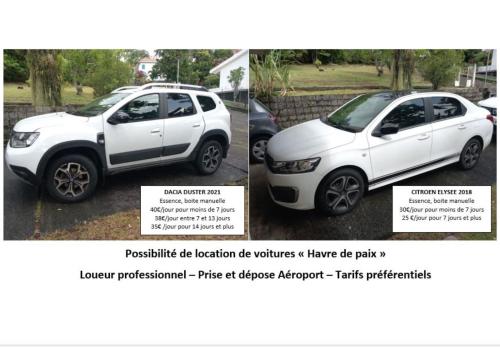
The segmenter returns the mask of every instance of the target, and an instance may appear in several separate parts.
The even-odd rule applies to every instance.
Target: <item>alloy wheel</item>
[[[469,145],[465,151],[464,156],[464,166],[467,168],[472,168],[477,162],[479,158],[481,150],[479,144],[476,142],[474,142]]]
[[[204,166],[207,170],[213,170],[217,168],[221,157],[221,150],[214,145],[212,145],[208,147],[204,153],[202,158],[202,162]]]
[[[263,161],[265,156],[265,152],[268,141],[267,139],[262,139],[255,142],[252,147],[252,153],[257,160]]]
[[[90,181],[90,175],[86,167],[79,163],[73,162],[69,162],[63,164],[55,171],[53,179],[55,188],[61,195],[71,197],[77,197],[81,195],[85,192],[89,185]]]
[[[361,195],[361,187],[360,183],[357,178],[352,176],[346,175],[344,176],[340,176],[336,178],[331,182],[326,191],[326,200],[329,208],[335,212],[340,213],[344,212],[349,209],[356,204],[359,199]]]

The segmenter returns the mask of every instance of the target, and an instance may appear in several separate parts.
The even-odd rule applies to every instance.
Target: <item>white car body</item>
[[[132,169],[192,160],[199,145],[209,138],[219,138],[223,144],[224,158],[231,143],[230,114],[221,100],[216,94],[195,86],[156,83],[139,87],[122,87],[112,92],[113,95],[121,95],[122,99],[99,115],[87,117],[60,112],[30,117],[20,121],[14,126],[13,133],[34,132],[40,133],[32,145],[21,148],[12,148],[10,141],[6,149],[5,158],[9,168],[20,177],[34,184],[40,184],[45,169],[51,157],[61,150],[78,149],[84,148],[86,152],[95,150],[95,156],[100,163],[100,168],[105,175]],[[138,120],[115,124],[109,124],[110,117],[130,102],[144,95],[157,94],[159,102],[154,111],[160,113],[159,118]],[[177,116],[169,116],[167,94],[182,94],[190,97],[195,114]],[[199,97],[207,97],[213,100],[212,109],[203,111]],[[179,107],[180,112],[186,113],[184,107]],[[150,105],[144,102],[140,105]]]
[[[318,119],[299,124],[280,132],[271,138],[268,144],[266,161],[268,188],[271,197],[277,204],[290,208],[304,210],[316,208],[316,193],[320,184],[329,174],[341,168],[353,168],[361,173],[366,182],[367,190],[371,190],[459,161],[461,152],[465,144],[473,137],[480,137],[484,148],[489,145],[492,138],[493,128],[491,119],[487,119],[488,112],[458,95],[447,93],[431,92],[427,93],[412,93],[397,97],[373,118],[361,132],[352,132],[335,128]],[[374,136],[375,131],[384,118],[394,109],[404,102],[420,98],[426,100],[433,97],[455,98],[466,108],[465,115],[434,121],[430,120],[426,104],[425,123],[399,131],[390,135]],[[276,162],[291,162],[311,158],[321,158],[314,171],[302,173],[275,173],[269,167]],[[290,189],[295,192],[295,199],[276,199],[276,189]]]

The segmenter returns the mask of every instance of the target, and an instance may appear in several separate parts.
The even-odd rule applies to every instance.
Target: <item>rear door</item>
[[[427,121],[428,117],[426,115],[424,98],[417,98],[401,103],[386,115],[379,126],[388,123],[399,124],[399,131],[395,134],[379,136],[368,134],[368,138],[373,175],[375,179],[399,174],[413,169],[430,161],[432,138],[432,127]]]
[[[433,130],[433,140],[431,160],[436,160],[443,159],[459,155],[465,143],[472,135],[472,124],[468,123],[466,115],[467,111],[464,105],[457,98],[442,96],[437,97],[431,97],[427,99],[432,108],[433,120],[432,124]]]
[[[141,165],[158,162],[162,151],[163,133],[163,126],[164,120],[161,116],[162,111],[160,108],[160,95],[155,93],[140,96],[127,103],[118,112],[124,112],[130,117],[129,121],[117,124],[111,124],[105,121],[104,126],[106,149],[108,160],[108,164],[110,168],[128,166],[137,164]]]
[[[204,130],[205,125],[203,115],[203,111],[197,107],[193,98],[193,94],[179,91],[181,92],[171,92],[162,94],[167,111],[167,115],[164,125],[164,131],[162,159],[167,160],[187,157],[192,151],[197,144]]]

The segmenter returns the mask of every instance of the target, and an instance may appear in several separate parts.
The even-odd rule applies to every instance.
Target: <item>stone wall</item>
[[[6,103],[3,108],[4,114],[4,145],[10,137],[10,133],[16,123],[20,120],[29,117],[43,114],[47,113],[56,112],[73,111],[82,106],[80,105],[69,105],[54,107],[47,106],[35,107],[31,104],[15,103]]]
[[[318,118],[323,115],[329,114],[359,94],[339,94],[337,95],[319,95],[297,96],[274,97],[268,105],[276,116],[279,124],[283,129],[306,121]],[[462,89],[450,88],[441,90],[458,94],[475,103],[482,99],[482,93],[478,88]]]

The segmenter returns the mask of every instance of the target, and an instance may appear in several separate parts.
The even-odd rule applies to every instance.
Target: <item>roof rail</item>
[[[139,90],[142,90],[156,88],[167,88],[178,89],[193,90],[204,91],[208,91],[208,89],[202,86],[186,84],[175,83],[159,82],[155,82],[151,83],[145,84],[139,87]]]
[[[124,86],[117,88],[112,91],[111,93],[113,93],[125,91],[130,90],[134,90],[139,88],[139,86]]]

